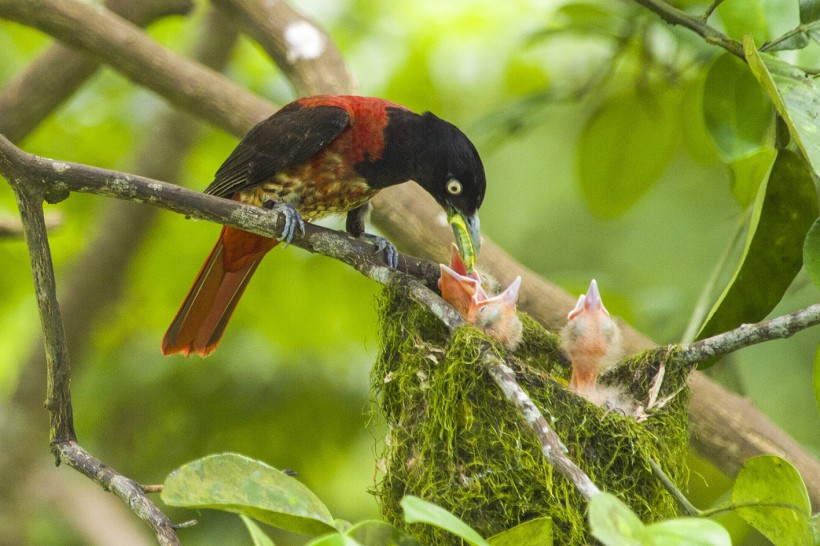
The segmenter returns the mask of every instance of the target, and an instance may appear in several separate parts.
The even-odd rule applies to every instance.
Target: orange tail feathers
[[[277,245],[280,241],[224,226],[219,238],[163,338],[161,351],[165,355],[180,353],[185,357],[194,352],[204,357],[213,352],[220,341],[229,320],[246,286],[265,254]]]

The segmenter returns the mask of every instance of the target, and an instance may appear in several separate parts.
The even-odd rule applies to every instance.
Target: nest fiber
[[[380,466],[384,473],[375,489],[385,519],[417,536],[423,544],[460,544],[460,539],[429,525],[405,524],[399,501],[408,493],[445,507],[487,538],[537,516],[552,516],[555,544],[587,544],[586,502],[573,485],[548,464],[534,435],[481,365],[481,347],[492,341],[469,324],[462,325],[450,336],[441,322],[395,287],[386,287],[380,298],[381,348],[372,378],[377,407],[387,430]],[[601,380],[622,385],[643,405],[660,367],[666,368],[658,399],[671,398],[661,407],[649,411],[645,422],[594,405],[565,388],[571,369],[559,348],[560,338],[523,314],[524,340],[512,356],[496,343],[491,349],[509,360],[519,383],[550,422],[568,449],[568,456],[586,472],[598,487],[623,499],[646,523],[677,515],[677,504],[652,473],[648,458],[656,460],[676,483],[685,483],[686,473],[688,392],[684,384],[690,369],[675,363],[675,352],[666,348],[642,353],[621,363]]]

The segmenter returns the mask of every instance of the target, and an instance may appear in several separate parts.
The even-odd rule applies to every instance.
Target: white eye
[[[459,180],[454,179],[450,179],[447,183],[446,188],[448,193],[452,195],[459,195],[462,191],[462,185]]]

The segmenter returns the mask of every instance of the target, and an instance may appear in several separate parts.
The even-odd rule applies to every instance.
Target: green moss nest
[[[556,544],[588,544],[589,538],[585,520],[586,502],[573,485],[548,464],[535,437],[480,364],[480,341],[491,341],[471,325],[462,325],[449,340],[446,328],[424,308],[401,295],[399,288],[387,287],[380,298],[381,350],[371,378],[378,411],[388,425],[380,466],[385,473],[374,490],[386,520],[415,534],[423,544],[459,544],[461,540],[432,526],[405,525],[399,501],[407,494],[416,495],[450,510],[487,537],[535,517],[552,516]],[[676,502],[652,474],[647,457],[656,460],[676,483],[685,483],[686,476],[688,390],[684,386],[690,368],[674,364],[675,352],[665,348],[640,354],[618,365],[600,381],[624,385],[637,400],[645,405],[650,387],[662,362],[667,364],[659,398],[674,395],[661,409],[651,410],[644,423],[594,405],[565,388],[571,368],[559,348],[560,338],[521,313],[525,338],[511,360],[519,383],[551,423],[569,450],[568,456],[585,471],[599,488],[619,496],[646,522],[672,517],[678,513]],[[492,346],[501,355],[507,354],[499,345]]]

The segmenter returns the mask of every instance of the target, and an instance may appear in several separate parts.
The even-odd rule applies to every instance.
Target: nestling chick
[[[612,320],[601,299],[596,282],[593,278],[586,294],[580,296],[575,307],[568,315],[568,322],[561,331],[562,347],[572,363],[572,374],[570,382],[570,389],[591,399],[591,394],[595,395],[598,374],[616,363],[622,355],[622,338],[620,327]]]
[[[518,276],[507,289],[495,297],[479,300],[478,296],[474,296],[468,314],[475,314],[473,324],[492,338],[502,342],[509,351],[515,350],[522,339],[523,326],[517,315],[516,304],[522,277]]]
[[[482,286],[481,277],[475,272],[468,274],[456,247],[452,245],[450,267],[440,264],[441,276],[438,283],[443,299],[449,303],[469,322],[503,344],[511,351],[517,347],[521,340],[523,327],[516,313],[516,303],[521,281],[518,276],[507,289],[495,296],[489,297]]]

